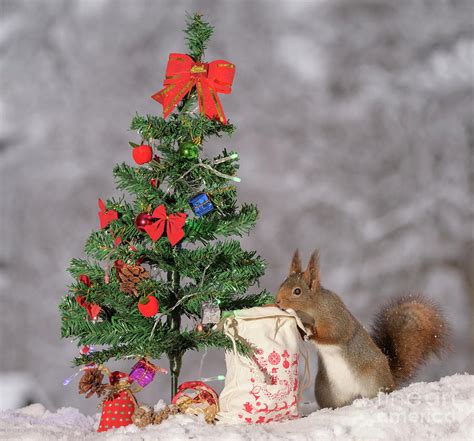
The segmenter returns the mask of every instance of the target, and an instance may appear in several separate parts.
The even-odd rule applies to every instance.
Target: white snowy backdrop
[[[298,246],[306,257],[316,246],[321,249],[323,284],[340,293],[354,314],[368,326],[377,308],[394,294],[422,291],[442,304],[453,327],[453,352],[420,372],[418,380],[431,380],[457,372],[474,372],[473,190],[474,113],[473,108],[473,4],[468,0],[318,0],[231,1],[83,0],[0,0],[0,381],[3,406],[22,406],[25,400],[39,400],[52,409],[68,404],[93,414],[97,402],[77,396],[76,383],[64,388],[61,381],[71,373],[70,361],[78,351],[70,341],[60,341],[57,306],[70,281],[66,271],[70,258],[82,256],[82,247],[91,230],[97,227],[97,196],[108,197],[116,194],[111,173],[114,163],[131,160],[128,141],[137,137],[126,130],[135,112],[159,114],[162,107],[148,97],[161,88],[168,52],[185,50],[182,32],[185,11],[201,11],[217,27],[206,58],[227,58],[238,66],[232,94],[222,99],[227,114],[238,127],[234,137],[213,142],[209,149],[230,145],[241,153],[240,200],[257,202],[262,213],[257,229],[244,241],[247,248],[256,249],[269,263],[262,285],[275,293],[286,273],[292,250]],[[146,401],[168,400],[168,380],[161,376],[141,397]],[[224,373],[223,354],[213,351],[203,361],[202,376]],[[191,353],[186,357],[181,380],[197,379],[202,354]]]

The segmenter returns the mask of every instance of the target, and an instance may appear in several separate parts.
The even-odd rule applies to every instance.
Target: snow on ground
[[[161,440],[168,441],[192,439],[198,441],[233,441],[256,440],[261,441],[280,440],[284,441],[353,440],[415,441],[432,440],[474,440],[474,376],[465,374],[446,377],[437,382],[427,383],[416,383],[389,395],[381,394],[375,399],[361,399],[346,407],[335,410],[317,410],[307,417],[287,423],[275,423],[259,426],[238,425],[230,426],[222,425],[210,426],[200,419],[191,416],[179,415],[164,422],[160,425],[141,429],[131,426],[102,433],[95,432],[98,422],[99,414],[93,417],[83,415],[75,408],[62,408],[52,414],[39,403],[20,409],[0,412],[0,440],[29,441],[82,440],[144,441]]]

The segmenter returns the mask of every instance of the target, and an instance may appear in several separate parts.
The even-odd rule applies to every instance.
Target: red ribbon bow
[[[163,235],[166,223],[166,230],[167,236],[172,246],[179,242],[184,236],[184,228],[186,217],[186,213],[178,213],[167,215],[165,205],[161,205],[154,209],[151,217],[158,220],[144,227],[144,229],[153,241],[157,240]]]
[[[101,311],[102,310],[100,306],[94,303],[90,303],[86,301],[84,296],[76,296],[76,300],[79,305],[85,308],[91,320],[92,320],[96,319]]]
[[[100,306],[96,304],[87,302],[85,296],[76,296],[76,301],[80,306],[85,308],[91,320],[96,319],[99,314],[102,310]],[[89,288],[92,284],[89,277],[83,273],[79,278],[80,282],[87,286]]]
[[[115,210],[110,210],[106,211],[106,207],[104,202],[99,198],[98,203],[100,210],[98,213],[99,218],[100,222],[100,228],[104,228],[108,226],[109,223],[117,219],[118,219],[118,212]]]
[[[163,115],[165,119],[194,85],[197,91],[200,112],[205,113],[207,117],[211,119],[218,118],[221,123],[226,124],[227,122],[224,112],[217,93],[230,94],[235,72],[235,65],[225,60],[216,60],[210,63],[195,62],[192,58],[185,54],[172,53],[169,57],[164,83],[164,88],[151,97],[163,105]]]

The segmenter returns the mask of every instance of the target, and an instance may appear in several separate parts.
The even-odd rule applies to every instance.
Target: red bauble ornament
[[[155,296],[149,295],[145,298],[145,303],[141,303],[143,302],[141,301],[138,302],[138,309],[141,314],[145,317],[151,317],[157,314],[159,310],[159,306],[158,301]]]
[[[151,224],[152,224],[152,216],[147,213],[141,213],[136,217],[135,222],[135,224],[136,228],[140,231],[145,232],[145,227]]]
[[[151,146],[147,145],[141,145],[139,146],[134,148],[132,152],[133,159],[134,159],[137,164],[141,165],[147,163],[151,161],[153,157],[153,151]]]
[[[153,177],[150,181],[151,186],[155,188],[158,188],[160,185],[160,181],[154,178]]]

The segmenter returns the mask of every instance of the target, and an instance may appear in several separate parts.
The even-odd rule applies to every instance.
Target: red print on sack
[[[277,352],[273,351],[268,357],[268,362],[273,365],[276,365],[280,363],[281,359],[280,355]]]
[[[286,348],[282,355],[283,359],[284,357],[283,367],[286,369],[288,369],[290,365],[289,361],[288,360],[289,356],[290,356]]]
[[[244,419],[248,424],[255,423],[259,424],[288,419],[293,419],[298,418],[297,403],[298,377],[298,361],[299,357],[298,353],[290,354],[286,349],[280,354],[274,350],[267,355],[262,349],[258,349],[254,360],[256,366],[250,370],[251,377],[250,382],[254,385],[250,391],[250,400],[243,404],[242,410],[248,415],[244,418],[244,414],[239,414],[239,418]],[[265,382],[256,382],[255,378],[261,378],[262,372],[266,379]]]
[[[253,406],[248,402],[247,401],[244,405],[244,410],[249,413],[252,413],[253,411]]]

